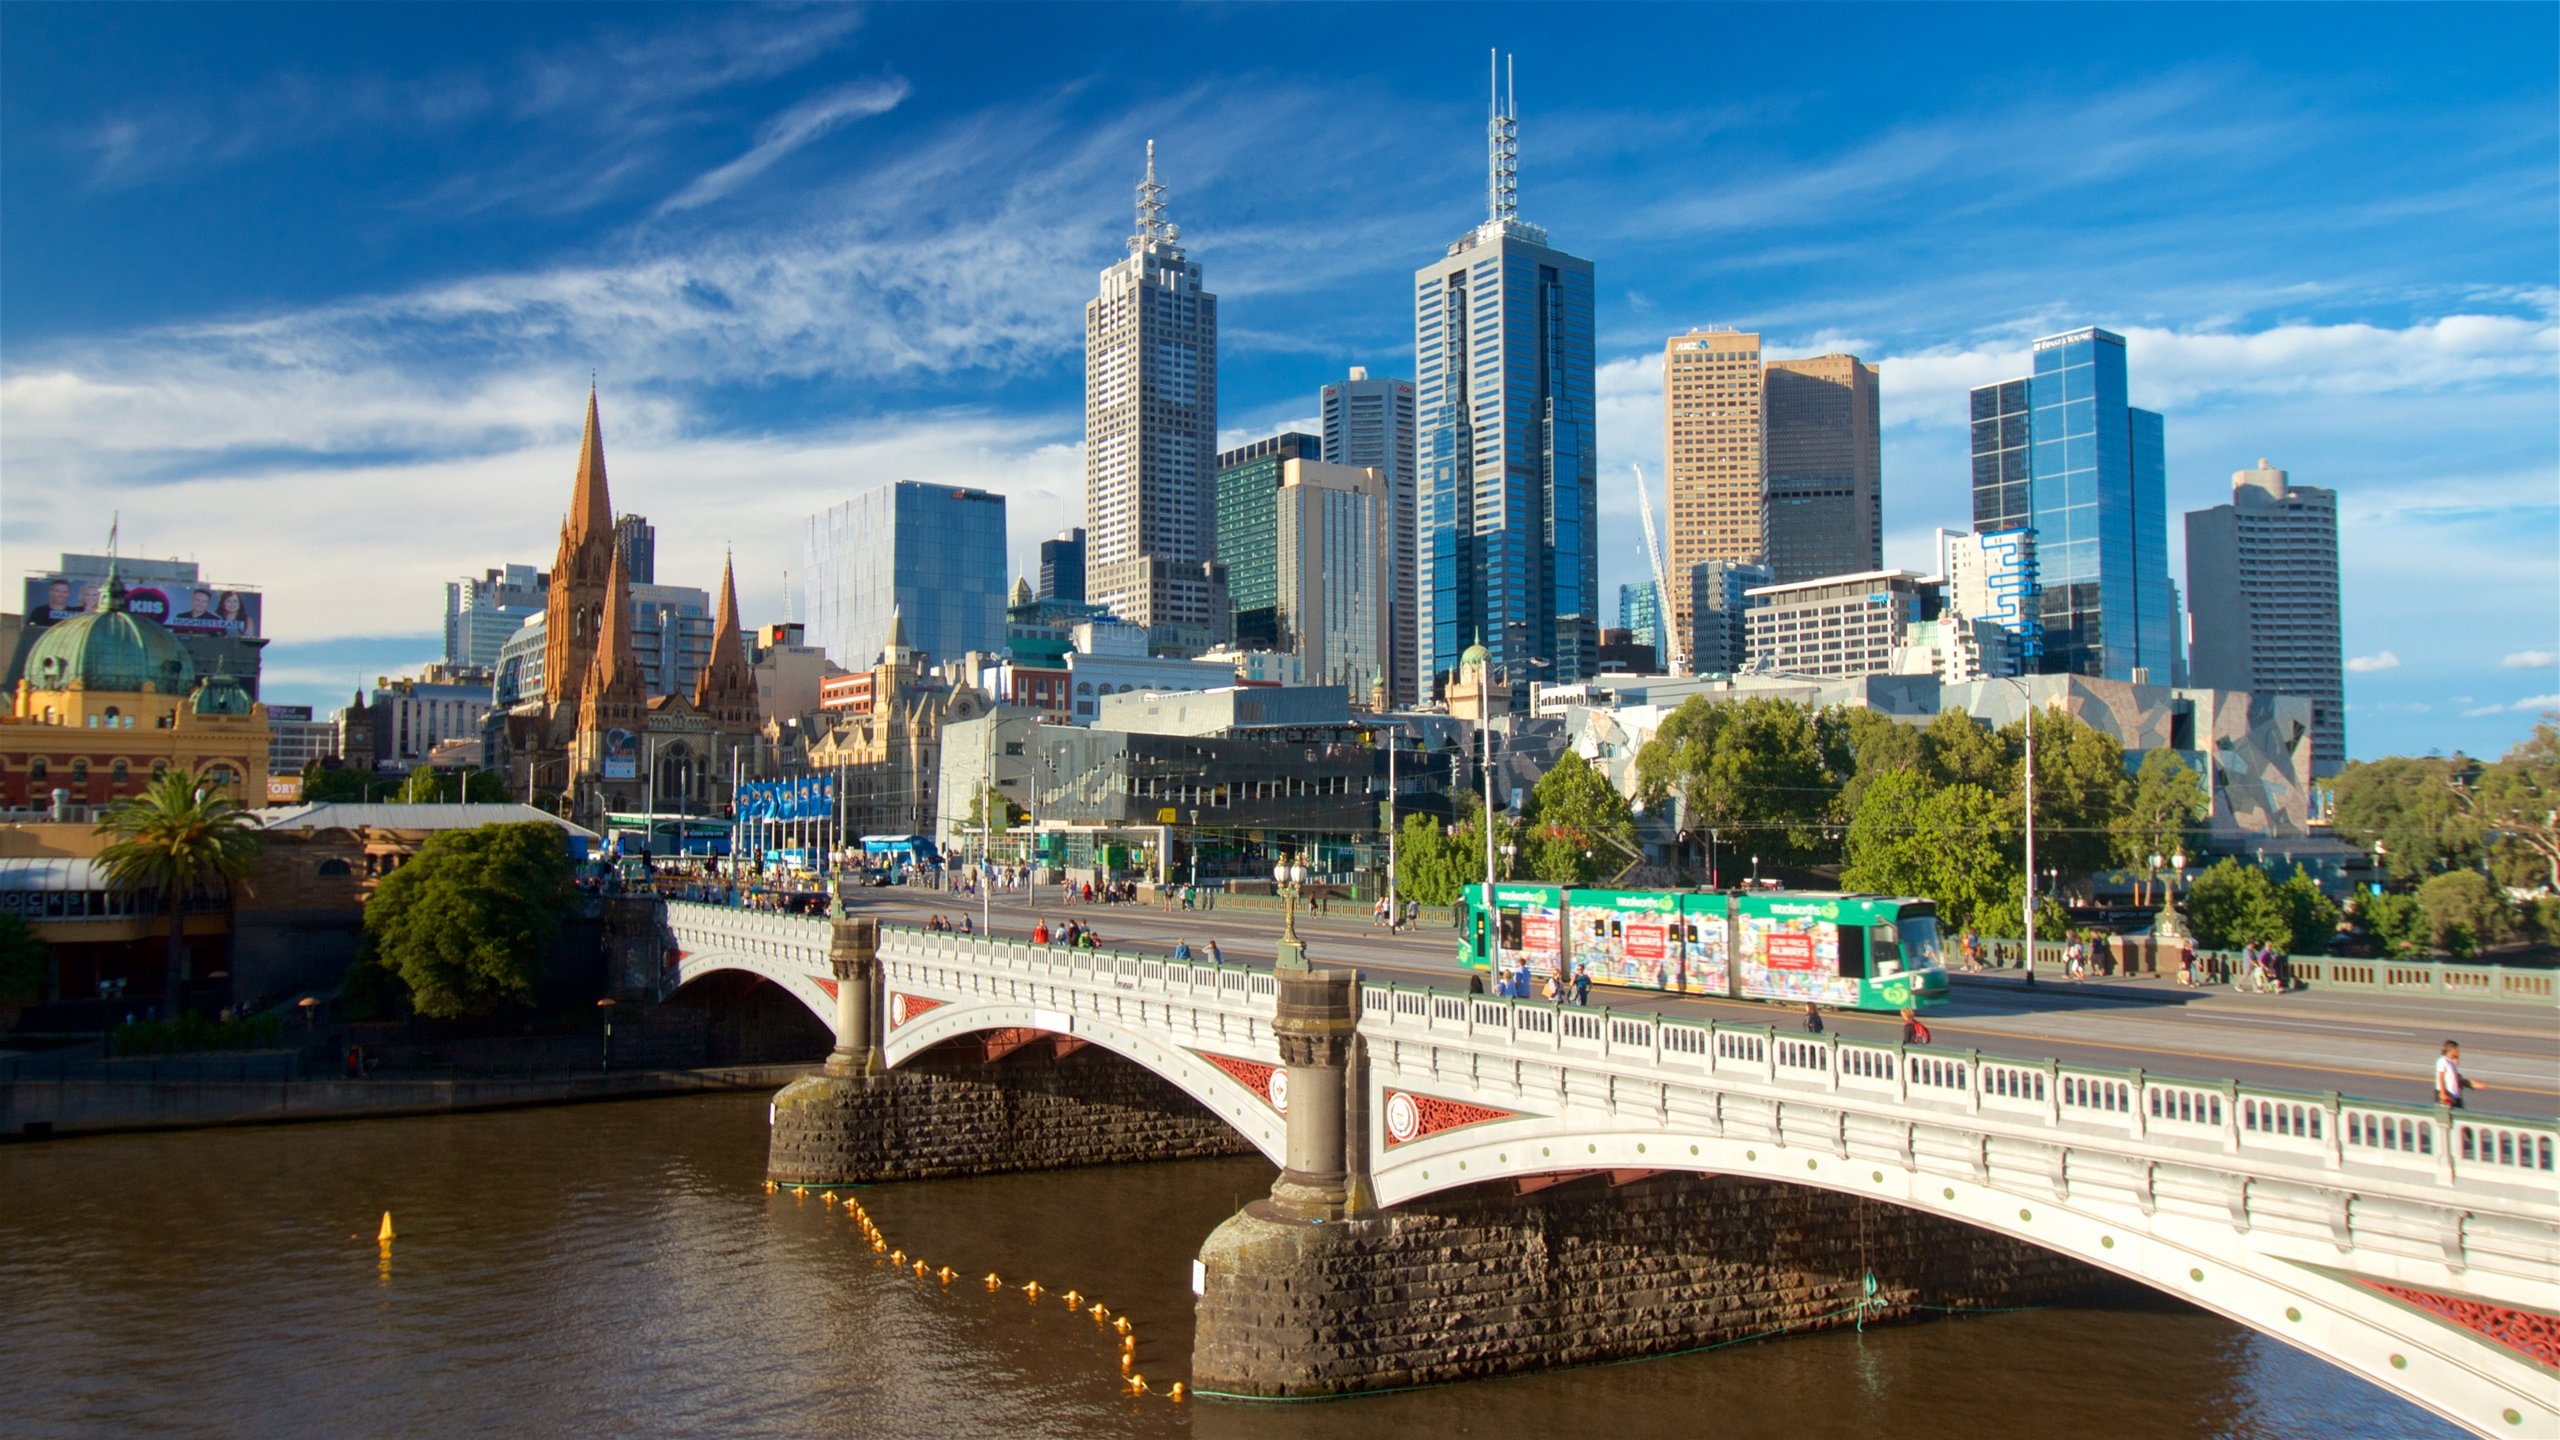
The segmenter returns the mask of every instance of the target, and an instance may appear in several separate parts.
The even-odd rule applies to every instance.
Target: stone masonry
[[[967,1050],[919,1055],[891,1073],[863,1076],[806,1075],[774,1099],[768,1177],[783,1184],[836,1184],[1044,1170],[1079,1166],[1254,1153],[1243,1137],[1169,1082],[1110,1052],[1089,1046],[1061,1057],[1043,1043],[988,1063]]]
[[[1329,1224],[1294,1223],[1261,1201],[1223,1223],[1202,1249],[1206,1288],[1198,1306],[1193,1371],[1197,1390],[1256,1396],[1335,1395],[1674,1352],[1776,1332],[1852,1324],[1870,1272],[1878,1283],[1866,1324],[1963,1309],[2040,1303],[2112,1292],[2122,1283],[2078,1262],[1953,1222],[1827,1191],[1718,1176],[1663,1175],[1616,1186],[1597,1176],[1521,1197],[1506,1186],[1480,1186]]]

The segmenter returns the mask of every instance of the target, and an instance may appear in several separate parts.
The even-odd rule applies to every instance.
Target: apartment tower
[[[1321,393],[1322,462],[1380,470],[1386,478],[1390,523],[1387,544],[1391,576],[1387,622],[1391,637],[1387,675],[1391,704],[1408,707],[1419,702],[1416,585],[1417,498],[1415,432],[1415,384],[1408,379],[1372,378],[1364,367],[1352,367],[1347,381],[1324,386]]]
[[[1878,369],[1853,355],[1833,353],[1811,358],[1767,361],[1763,375],[1766,560],[1780,584],[1882,568]]]
[[[2186,514],[2187,594],[2191,627],[2190,680],[2196,686],[2305,697],[2313,704],[2313,773],[2320,778],[2335,774],[2345,763],[2342,647],[2336,497],[2331,489],[2290,485],[2288,473],[2260,459],[2256,468],[2233,473],[2231,503]]]

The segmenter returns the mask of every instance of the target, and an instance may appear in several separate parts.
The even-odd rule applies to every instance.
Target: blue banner
[[[736,818],[742,821],[776,822],[829,819],[834,815],[836,795],[833,775],[815,775],[782,780],[740,784],[735,803]]]

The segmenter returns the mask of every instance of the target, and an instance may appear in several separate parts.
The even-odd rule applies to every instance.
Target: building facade
[[[338,725],[334,721],[315,719],[312,707],[305,705],[272,705],[267,708],[270,726],[269,767],[270,775],[299,777],[311,763],[337,756]]]
[[[2290,484],[2288,473],[2259,460],[2257,467],[2233,473],[2231,503],[2186,514],[2187,596],[2191,619],[2190,677],[2195,686],[2306,698],[2311,703],[2314,775],[2333,776],[2346,760],[2336,496],[2334,490]]]
[[[1372,378],[1364,367],[1352,367],[1346,381],[1323,386],[1320,398],[1323,459],[1326,463],[1376,469],[1386,476],[1390,518],[1389,559],[1393,575],[1389,607],[1391,661],[1387,668],[1390,698],[1397,707],[1419,704],[1418,670],[1416,416],[1415,385],[1410,379]]]
[[[1212,487],[1217,417],[1217,302],[1180,246],[1178,228],[1165,221],[1164,187],[1156,181],[1152,140],[1127,257],[1101,272],[1098,296],[1086,306],[1086,599],[1139,626],[1198,641],[1193,650],[1221,640],[1228,609],[1217,570]]]
[[[1698,674],[1731,673],[1745,668],[1751,657],[1746,621],[1752,589],[1776,583],[1768,565],[1752,561],[1714,559],[1690,567],[1688,589],[1690,616],[1688,670]]]
[[[1769,360],[1763,370],[1766,561],[1780,583],[1883,568],[1879,372],[1853,355],[1834,353],[1812,358]]]
[[[450,667],[495,670],[502,647],[531,617],[542,614],[546,608],[549,577],[532,566],[511,564],[446,583],[444,664]]]
[[[1940,573],[1946,584],[1948,610],[1966,620],[1993,624],[2006,636],[2001,647],[2009,668],[1988,670],[1986,674],[2035,673],[2040,647],[2040,609],[2037,599],[2034,545],[2035,532],[2029,528],[1970,533],[1941,531]]]
[[[1837,679],[1893,671],[1896,651],[1910,643],[1910,629],[1925,617],[1922,578],[1909,572],[1888,569],[1750,589],[1746,628],[1751,671]]]
[[[1339,686],[1365,704],[1373,689],[1384,683],[1391,658],[1392,506],[1383,470],[1302,459],[1285,462],[1277,495],[1276,589],[1281,648],[1296,652],[1303,660],[1302,683]]]
[[[2127,404],[2127,348],[2121,336],[2088,327],[2036,341],[2031,376],[1976,388],[1971,394],[1974,528],[1978,533],[2029,528],[2035,532],[2041,671],[2172,683],[2183,669],[2174,591],[2167,567],[2164,428],[2162,416]]]
[[[1479,642],[1524,698],[1530,679],[1566,684],[1596,666],[1599,623],[1594,375],[1594,273],[1592,263],[1551,246],[1547,232],[1518,218],[1517,121],[1506,99],[1489,120],[1489,215],[1415,275],[1418,677],[1424,697],[1439,695],[1455,677],[1463,651]]]
[[[1228,638],[1241,648],[1280,649],[1278,496],[1284,467],[1295,460],[1316,460],[1322,447],[1318,437],[1297,432],[1284,432],[1219,454],[1213,499],[1217,550],[1225,576],[1230,618]]]
[[[1628,631],[1635,642],[1652,647],[1656,650],[1659,665],[1662,645],[1661,587],[1659,581],[1648,580],[1632,584],[1622,584],[1619,588],[1619,628]]]
[[[1086,533],[1081,527],[1076,527],[1041,542],[1039,549],[1039,581],[1037,599],[1083,603],[1086,589]]]
[[[1007,592],[1005,497],[991,492],[901,480],[878,488],[810,518],[807,534],[810,609],[806,637],[840,665],[862,670],[878,658],[896,616],[910,644],[935,659],[954,658],[970,650],[996,650],[1004,639]]]
[[[1714,327],[1668,338],[1664,354],[1665,453],[1669,559],[1672,575],[1694,574],[1696,566],[1713,561],[1764,564],[1768,551],[1764,461],[1764,394],[1760,335]],[[1690,597],[1674,593],[1672,622],[1685,635],[1696,627]]]
[[[262,593],[255,587],[205,579],[196,562],[62,552],[54,569],[29,573],[25,578],[19,630],[0,657],[8,666],[0,675],[0,685],[14,685],[24,672],[25,655],[49,626],[101,610],[108,577],[112,571],[125,590],[124,613],[161,624],[176,637],[199,676],[228,675],[254,698],[260,694],[262,651],[268,640]]]

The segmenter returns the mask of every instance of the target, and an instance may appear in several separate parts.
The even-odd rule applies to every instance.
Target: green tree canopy
[[[1465,852],[1439,821],[1427,814],[1407,814],[1398,830],[1396,868],[1398,896],[1433,906],[1454,904],[1468,878]]]
[[[1570,748],[1540,777],[1528,798],[1525,816],[1528,873],[1551,884],[1588,885],[1640,861],[1631,806],[1603,774]]]
[[[1824,710],[1820,723],[1827,740],[1828,768],[1844,777],[1836,796],[1834,818],[1843,824],[1855,818],[1867,790],[1882,776],[1921,770],[1924,756],[1923,730],[1865,706],[1835,706]]]
[[[327,764],[314,759],[303,770],[303,801],[314,803],[362,802],[370,795],[381,795],[383,783],[366,771]]]
[[[2334,832],[2369,852],[2378,841],[2384,847],[2383,864],[2392,878],[2403,884],[2415,883],[2449,866],[2467,867],[2478,863],[2482,841],[2468,801],[2471,779],[2480,767],[2464,755],[2449,757],[2387,757],[2378,761],[2350,763],[2336,776],[2332,823]]]
[[[441,832],[431,837],[412,859],[381,882],[365,912],[365,927],[372,954],[404,982],[419,1015],[442,1018],[482,1015],[532,996],[573,899],[571,862],[558,827],[537,821]]]
[[[1877,776],[1849,827],[1843,885],[1849,889],[1934,898],[1943,924],[1951,930],[1970,924],[1996,934],[2016,929],[2024,895],[2023,879],[2009,845],[2013,825],[1999,798],[1971,784],[1936,785],[1915,771]]]
[[[397,793],[397,800],[406,803],[457,803],[463,800],[468,786],[468,800],[475,803],[493,803],[505,801],[508,797],[503,783],[496,774],[476,769],[444,771],[422,764],[412,768]]]
[[[2056,869],[2067,877],[2086,876],[2108,866],[2113,854],[2116,833],[2132,790],[2120,742],[2064,712],[2039,706],[2034,712],[2037,869]],[[2023,775],[2024,728],[2015,722],[2002,731],[2003,742],[2011,745]],[[2019,783],[2013,780],[2009,793],[2018,793]]]
[[[2202,837],[2200,828],[2209,815],[2209,802],[2199,776],[2174,750],[2158,749],[2145,754],[2135,775],[2113,835],[2113,863],[2137,873],[2148,873],[2152,857],[2194,852]]]
[[[2014,799],[2017,793],[2016,757],[2009,748],[2008,738],[1960,711],[1940,711],[1921,731],[1923,771],[1939,784],[1970,784],[1994,795]]]
[[[2560,727],[2546,714],[2529,737],[2480,773],[2474,787],[2473,817],[2493,838],[2493,851],[2502,863],[2501,874],[2521,887],[2540,885],[2560,892]]]
[[[2263,869],[2237,859],[2224,859],[2203,872],[2192,882],[2188,894],[2188,918],[2199,944],[2211,949],[2229,949],[2255,944],[2293,944],[2292,918]]]
[[[2432,950],[2433,938],[2427,914],[2414,895],[2402,891],[2365,897],[2358,906],[2364,927],[2383,955],[2390,957],[2414,956]]]
[[[2427,916],[2434,946],[2457,958],[2466,958],[2480,947],[2505,944],[2517,938],[2520,926],[2515,908],[2503,891],[2477,870],[2456,870],[2432,877],[2416,890],[2416,900]]]
[[[226,894],[252,870],[261,845],[260,824],[235,802],[221,782],[173,770],[153,778],[141,792],[110,807],[97,831],[113,838],[97,858],[116,889],[155,896],[168,914],[165,1007],[174,1015],[181,999],[184,907],[190,899]]]
[[[2287,918],[2290,941],[2279,942],[2289,955],[2319,955],[2331,952],[2341,912],[2304,868],[2297,863],[2290,875],[2274,887],[2274,897]]]
[[[1824,828],[1832,822],[1838,780],[1826,762],[1824,735],[1810,707],[1764,696],[1719,706],[1694,697],[1671,715],[1638,754],[1636,764],[1640,791],[1650,803],[1675,796],[1683,803],[1682,821],[1690,831],[1718,830],[1730,845],[1747,844],[1764,855],[1806,854],[1820,848]]]

